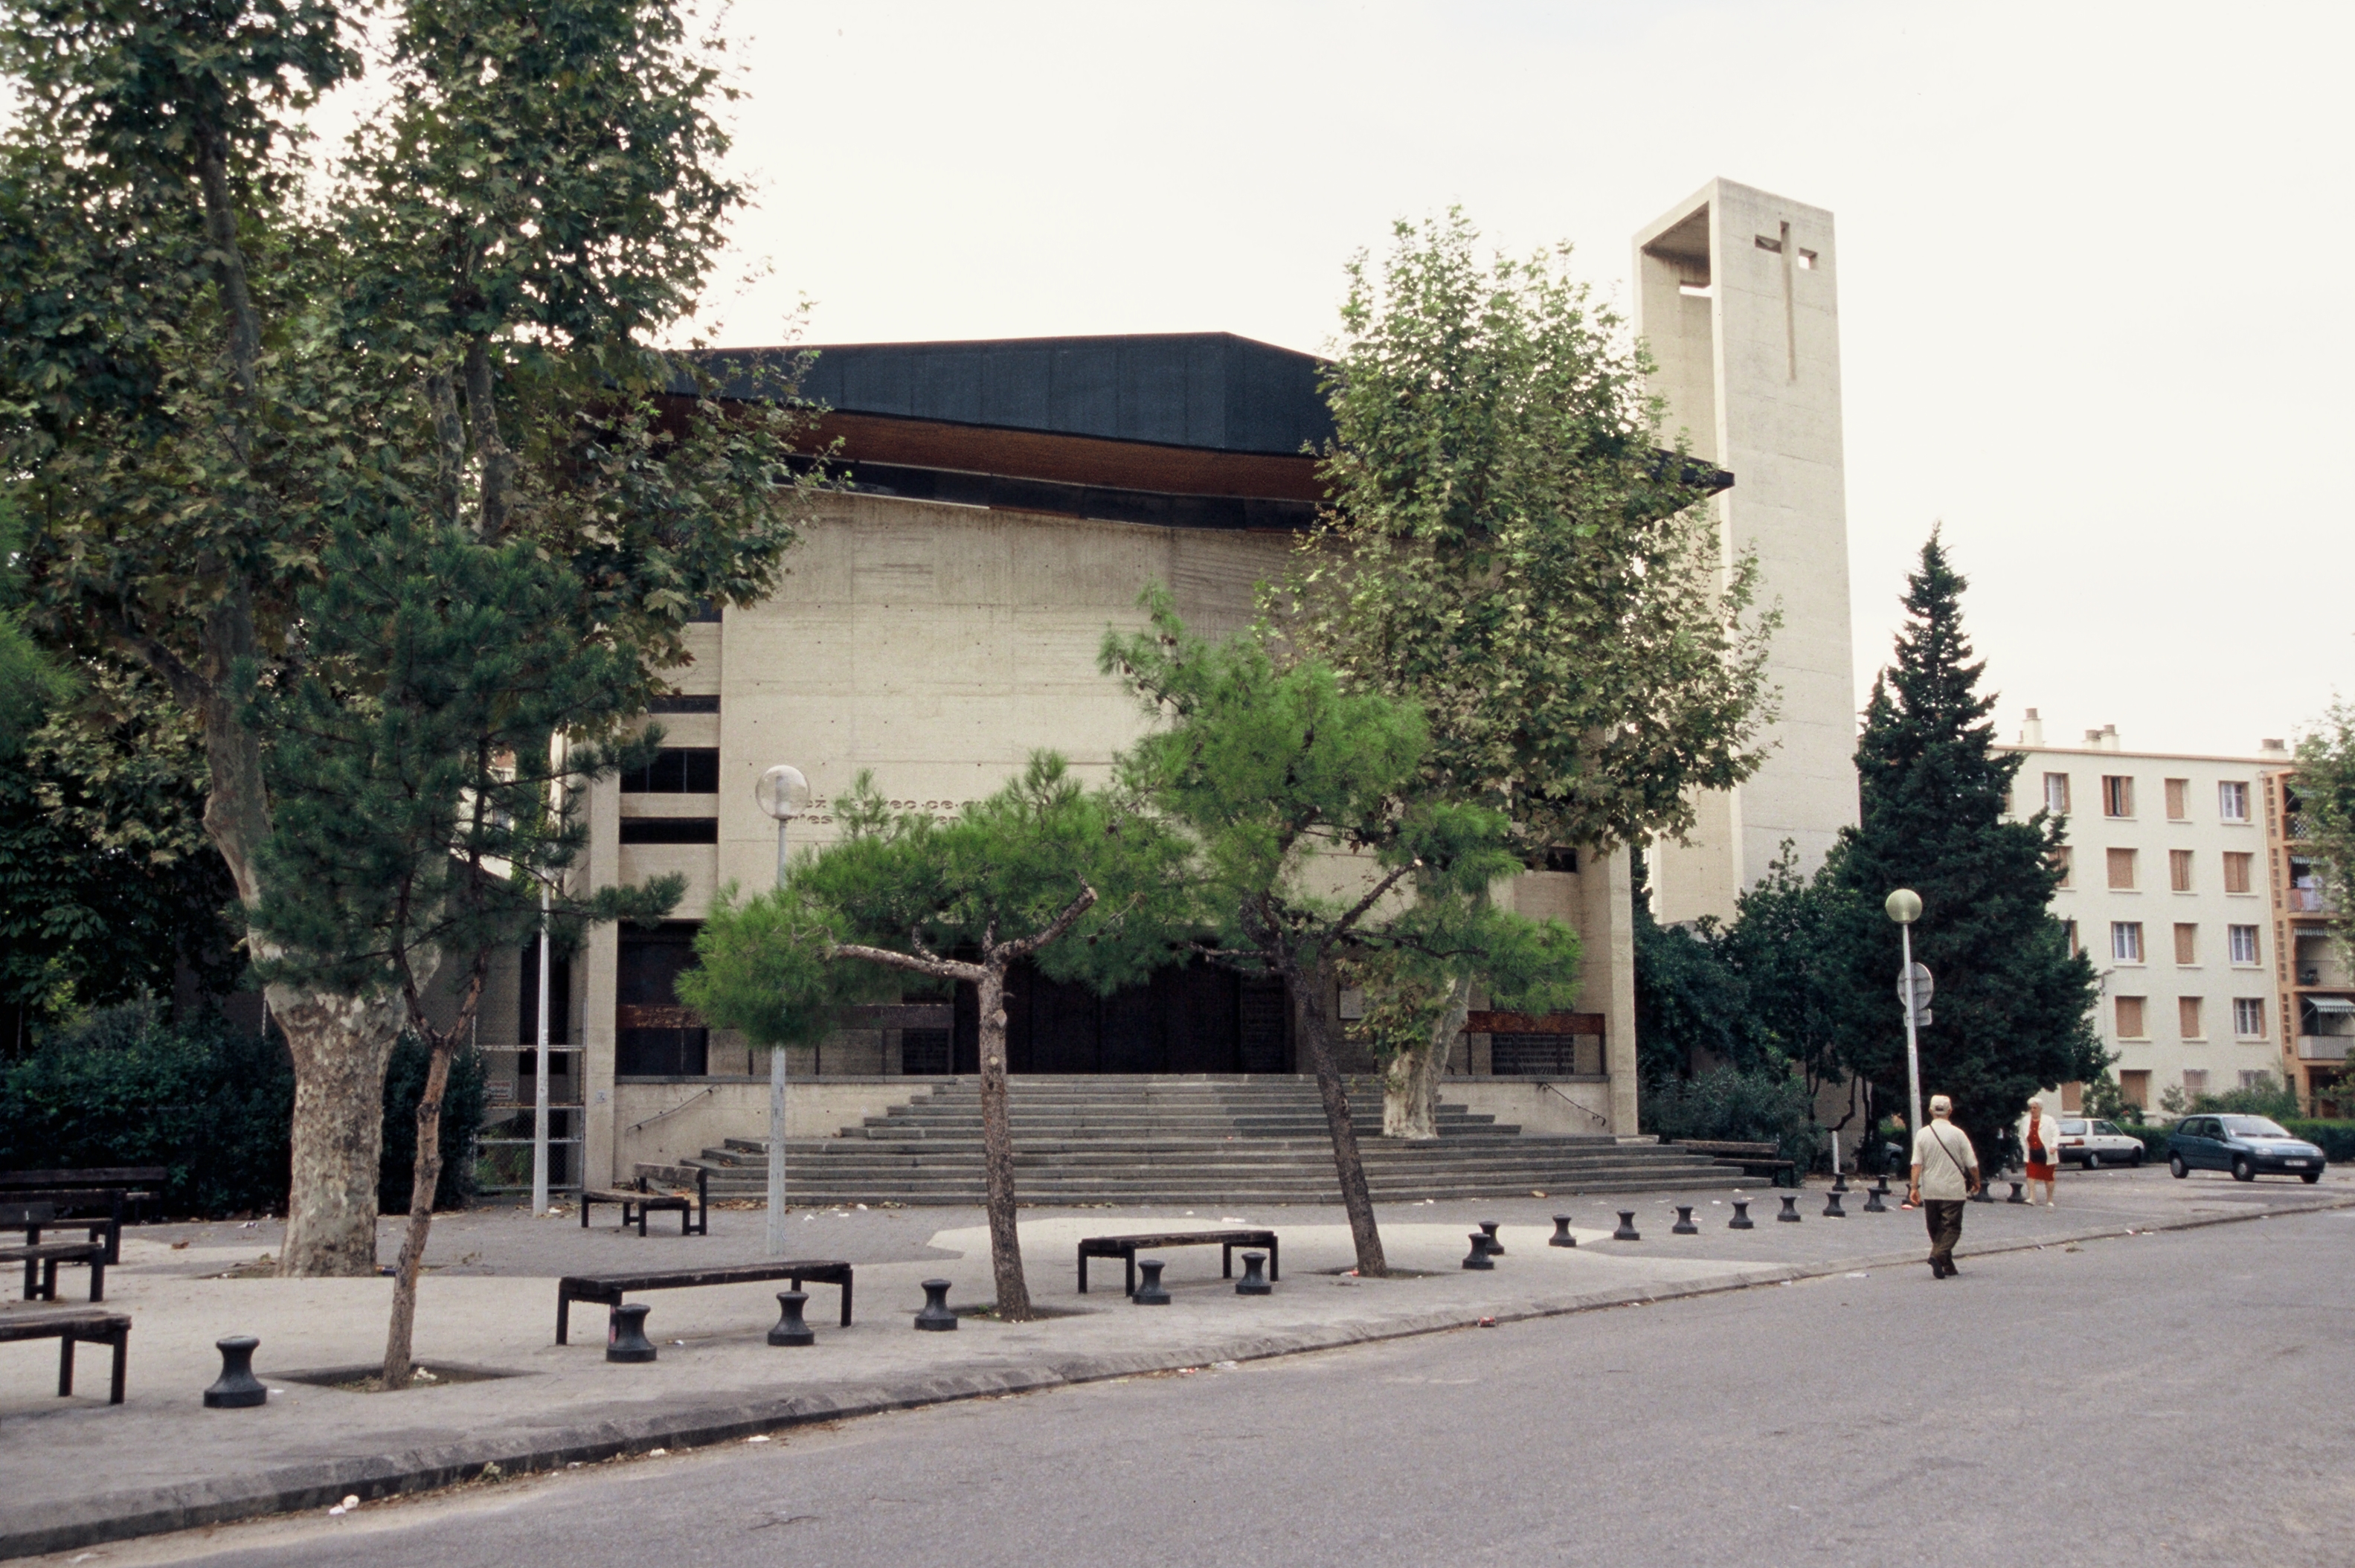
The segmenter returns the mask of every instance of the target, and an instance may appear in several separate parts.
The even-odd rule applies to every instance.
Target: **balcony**
[[[2355,1044],[2355,1036],[2322,1036],[2302,1035],[2296,1039],[2296,1055],[2298,1060],[2307,1061],[2347,1061],[2350,1058],[2350,1046]]]
[[[2285,907],[2288,912],[2334,914],[2339,911],[2336,901],[2331,899],[2320,889],[2294,887],[2284,891]]]

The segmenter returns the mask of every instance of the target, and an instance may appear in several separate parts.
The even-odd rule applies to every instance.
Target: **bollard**
[[[631,1363],[653,1363],[657,1358],[657,1349],[645,1336],[643,1327],[651,1307],[644,1304],[619,1304],[610,1309],[608,1344],[604,1359],[610,1362]]]
[[[1754,1223],[1748,1215],[1749,1199],[1738,1199],[1732,1201],[1735,1212],[1729,1223],[1729,1230],[1747,1230],[1754,1228]]]
[[[1559,1247],[1574,1247],[1578,1244],[1576,1239],[1571,1232],[1572,1216],[1557,1215],[1553,1217],[1556,1229],[1553,1236],[1549,1239],[1548,1245]]]
[[[1273,1294],[1273,1286],[1261,1271],[1266,1254],[1255,1252],[1246,1252],[1241,1254],[1244,1267],[1243,1275],[1235,1286],[1236,1294],[1243,1296],[1269,1296]]]
[[[1835,1192],[1844,1194],[1849,1190],[1844,1171],[1836,1170],[1834,1182],[1831,1190]]]
[[[1506,1255],[1506,1250],[1497,1236],[1499,1221],[1478,1221],[1478,1228],[1487,1236],[1489,1253],[1493,1258]]]
[[[1692,1221],[1693,1205],[1677,1205],[1678,1220],[1671,1229],[1673,1234],[1686,1234],[1696,1235],[1700,1233],[1699,1228]]]
[[[1797,1198],[1796,1194],[1785,1194],[1781,1197],[1782,1208],[1776,1218],[1779,1222],[1802,1222],[1803,1217],[1797,1212],[1796,1206]]]
[[[1982,1181],[1977,1191],[1970,1195],[1970,1201],[1990,1203],[1996,1201],[1987,1182]]]
[[[2013,1204],[2024,1204],[2028,1202],[2024,1195],[2024,1182],[2019,1180],[2009,1181],[2010,1195],[2005,1201]]]
[[[216,1341],[224,1363],[218,1380],[203,1392],[203,1406],[209,1409],[258,1407],[266,1404],[268,1389],[252,1374],[250,1361],[260,1341],[253,1336],[231,1336]]]
[[[1165,1260],[1150,1259],[1137,1259],[1137,1266],[1142,1277],[1139,1285],[1132,1298],[1135,1306],[1166,1306],[1172,1304],[1172,1297],[1161,1282],[1161,1275],[1166,1264]]]
[[[1634,1225],[1635,1211],[1618,1211],[1620,1223],[1617,1229],[1614,1232],[1612,1239],[1625,1241],[1640,1241],[1640,1234]]]
[[[958,1318],[946,1304],[946,1296],[953,1283],[944,1279],[933,1279],[921,1282],[925,1296],[924,1306],[915,1317],[913,1325],[918,1330],[933,1331],[954,1331],[958,1327]]]
[[[1842,1193],[1836,1189],[1828,1193],[1827,1204],[1822,1212],[1824,1217],[1844,1218],[1848,1217],[1842,1204]]]
[[[1888,1211],[1883,1201],[1883,1189],[1877,1187],[1867,1191],[1863,1212],[1871,1213],[1882,1213]]]
[[[815,1344],[815,1333],[804,1319],[803,1312],[807,1297],[806,1293],[797,1290],[776,1293],[781,1307],[781,1320],[767,1332],[767,1344],[777,1347],[807,1347]]]
[[[1495,1265],[1489,1254],[1489,1240],[1484,1232],[1476,1231],[1468,1234],[1472,1249],[1460,1266],[1466,1270],[1493,1270]]]

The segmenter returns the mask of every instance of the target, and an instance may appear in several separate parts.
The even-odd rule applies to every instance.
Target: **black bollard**
[[[1863,1212],[1871,1213],[1882,1213],[1888,1211],[1883,1201],[1883,1189],[1877,1187],[1867,1191]]]
[[[657,1349],[646,1337],[643,1328],[651,1307],[644,1304],[619,1304],[610,1309],[608,1344],[604,1359],[610,1362],[631,1363],[653,1363],[657,1358]]]
[[[1671,1229],[1673,1234],[1700,1234],[1699,1227],[1691,1220],[1693,1206],[1686,1205],[1677,1205],[1678,1220]]]
[[[804,1347],[815,1345],[815,1333],[804,1319],[803,1311],[808,1295],[797,1289],[776,1294],[782,1309],[780,1321],[767,1332],[767,1344],[777,1347]]]
[[[1243,1275],[1235,1286],[1236,1294],[1243,1296],[1269,1296],[1273,1294],[1273,1286],[1261,1271],[1266,1254],[1255,1252],[1246,1252],[1241,1254],[1244,1267]]]
[[[2014,1204],[2026,1204],[2028,1200],[2024,1195],[2024,1182],[2018,1180],[2010,1181],[2010,1195],[2005,1201]]]
[[[1844,1194],[1849,1190],[1844,1172],[1836,1170],[1835,1175],[1835,1181],[1831,1189],[1836,1192]]]
[[[1732,1201],[1735,1213],[1729,1222],[1729,1229],[1739,1230],[1747,1230],[1754,1228],[1754,1223],[1748,1215],[1749,1199],[1738,1199]]]
[[[1466,1270],[1493,1270],[1495,1265],[1489,1254],[1489,1238],[1483,1232],[1476,1231],[1468,1234],[1472,1248],[1460,1266]]]
[[[1164,1260],[1151,1259],[1139,1259],[1136,1264],[1142,1278],[1131,1300],[1137,1306],[1167,1306],[1173,1302],[1170,1294],[1161,1283],[1161,1275],[1166,1264]]]
[[[1574,1247],[1578,1244],[1576,1239],[1571,1232],[1572,1216],[1557,1215],[1553,1217],[1556,1229],[1553,1236],[1549,1239],[1548,1245],[1558,1247]]]
[[[1802,1222],[1803,1217],[1797,1212],[1796,1206],[1797,1199],[1796,1194],[1785,1194],[1781,1197],[1782,1208],[1776,1218],[1779,1222]]]
[[[1842,1204],[1842,1193],[1836,1189],[1828,1193],[1826,1206],[1822,1212],[1825,1217],[1843,1218],[1848,1217]]]
[[[1982,1182],[1976,1192],[1970,1194],[1970,1201],[1990,1203],[1996,1201],[1987,1183]]]
[[[1478,1228],[1487,1236],[1489,1253],[1492,1257],[1500,1257],[1506,1255],[1506,1251],[1497,1236],[1499,1221],[1478,1221]]]
[[[1640,1234],[1634,1225],[1635,1211],[1618,1211],[1620,1222],[1618,1228],[1613,1232],[1612,1240],[1640,1241]]]
[[[252,1373],[250,1362],[260,1340],[252,1336],[231,1336],[216,1341],[224,1364],[218,1380],[203,1392],[203,1406],[209,1409],[258,1407],[266,1404],[268,1390]]]
[[[933,1331],[954,1331],[958,1327],[957,1316],[948,1307],[945,1298],[953,1282],[943,1279],[933,1279],[921,1282],[925,1296],[924,1306],[915,1317],[913,1325],[918,1330]]]

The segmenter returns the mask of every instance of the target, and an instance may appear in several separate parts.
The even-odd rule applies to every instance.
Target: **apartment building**
[[[2023,757],[2010,805],[2015,820],[2049,809],[2067,819],[2064,879],[2052,907],[2103,977],[2097,1027],[2126,1102],[2156,1111],[2171,1088],[2192,1093],[2234,1087],[2280,1071],[2284,1059],[2283,994],[2274,961],[2282,945],[2271,896],[2264,808],[2272,774],[2289,762],[2281,741],[2265,741],[2257,756],[2228,757],[2126,751],[2115,726],[2086,731],[2077,745],[2047,745],[2037,709],[2029,709],[2015,752]],[[2062,1093],[2062,1109],[2076,1109],[2080,1086],[2069,1085]]]
[[[2276,1007],[2282,1021],[2281,1072],[2311,1115],[2343,1116],[2355,1105],[2355,1079],[2349,1075],[2350,1050],[2355,1043],[2355,980],[2330,935],[2329,923],[2338,912],[2309,847],[2304,813],[2296,793],[2295,769],[2267,773],[2262,789],[2267,880],[2272,914]]]

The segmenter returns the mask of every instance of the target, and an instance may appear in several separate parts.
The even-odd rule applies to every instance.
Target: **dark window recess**
[[[1576,873],[1579,869],[1577,852],[1572,847],[1554,846],[1528,856],[1524,862],[1529,870],[1563,873]]]
[[[717,842],[717,817],[623,817],[620,823],[620,842],[625,845],[711,845]]]
[[[619,1076],[701,1076],[707,1072],[709,1033],[699,1016],[678,1002],[677,977],[695,965],[693,943],[699,923],[668,921],[651,932],[625,925],[619,932],[615,1014],[616,1040],[615,1072]]]
[[[522,1045],[534,1044],[538,1037],[538,944],[535,941],[523,947],[519,970],[519,998],[516,1040]],[[571,1044],[570,1019],[571,977],[569,956],[558,953],[549,965],[550,1041],[555,1044]],[[568,1072],[573,1052],[551,1052],[550,1073]],[[523,1051],[519,1072],[527,1079],[536,1072],[536,1051]]]
[[[906,1075],[946,1075],[951,1072],[952,1061],[953,1031],[945,1029],[915,1029],[901,1030],[901,1072]]]
[[[1500,1076],[1553,1077],[1599,1073],[1602,1070],[1602,1041],[1598,1039],[1563,1034],[1501,1032],[1491,1035],[1491,1073]]]
[[[720,698],[715,694],[655,696],[648,704],[648,712],[655,714],[718,714],[720,710]]]
[[[721,608],[715,599],[706,598],[698,601],[691,608],[687,617],[687,624],[716,624],[722,620]]]
[[[1008,973],[1007,1040],[1009,1071],[1032,1073],[1218,1073],[1284,1072],[1290,1068],[1289,1011],[1282,981],[1243,976],[1200,961],[1156,972],[1147,982],[1101,997],[1084,986],[1052,982],[1026,963]],[[977,1071],[978,1011],[972,987],[959,986],[954,1014],[954,1066],[961,1073]]]
[[[713,794],[719,791],[719,763],[718,748],[665,748],[658,751],[645,767],[623,773],[621,786],[623,793],[687,794]]]

